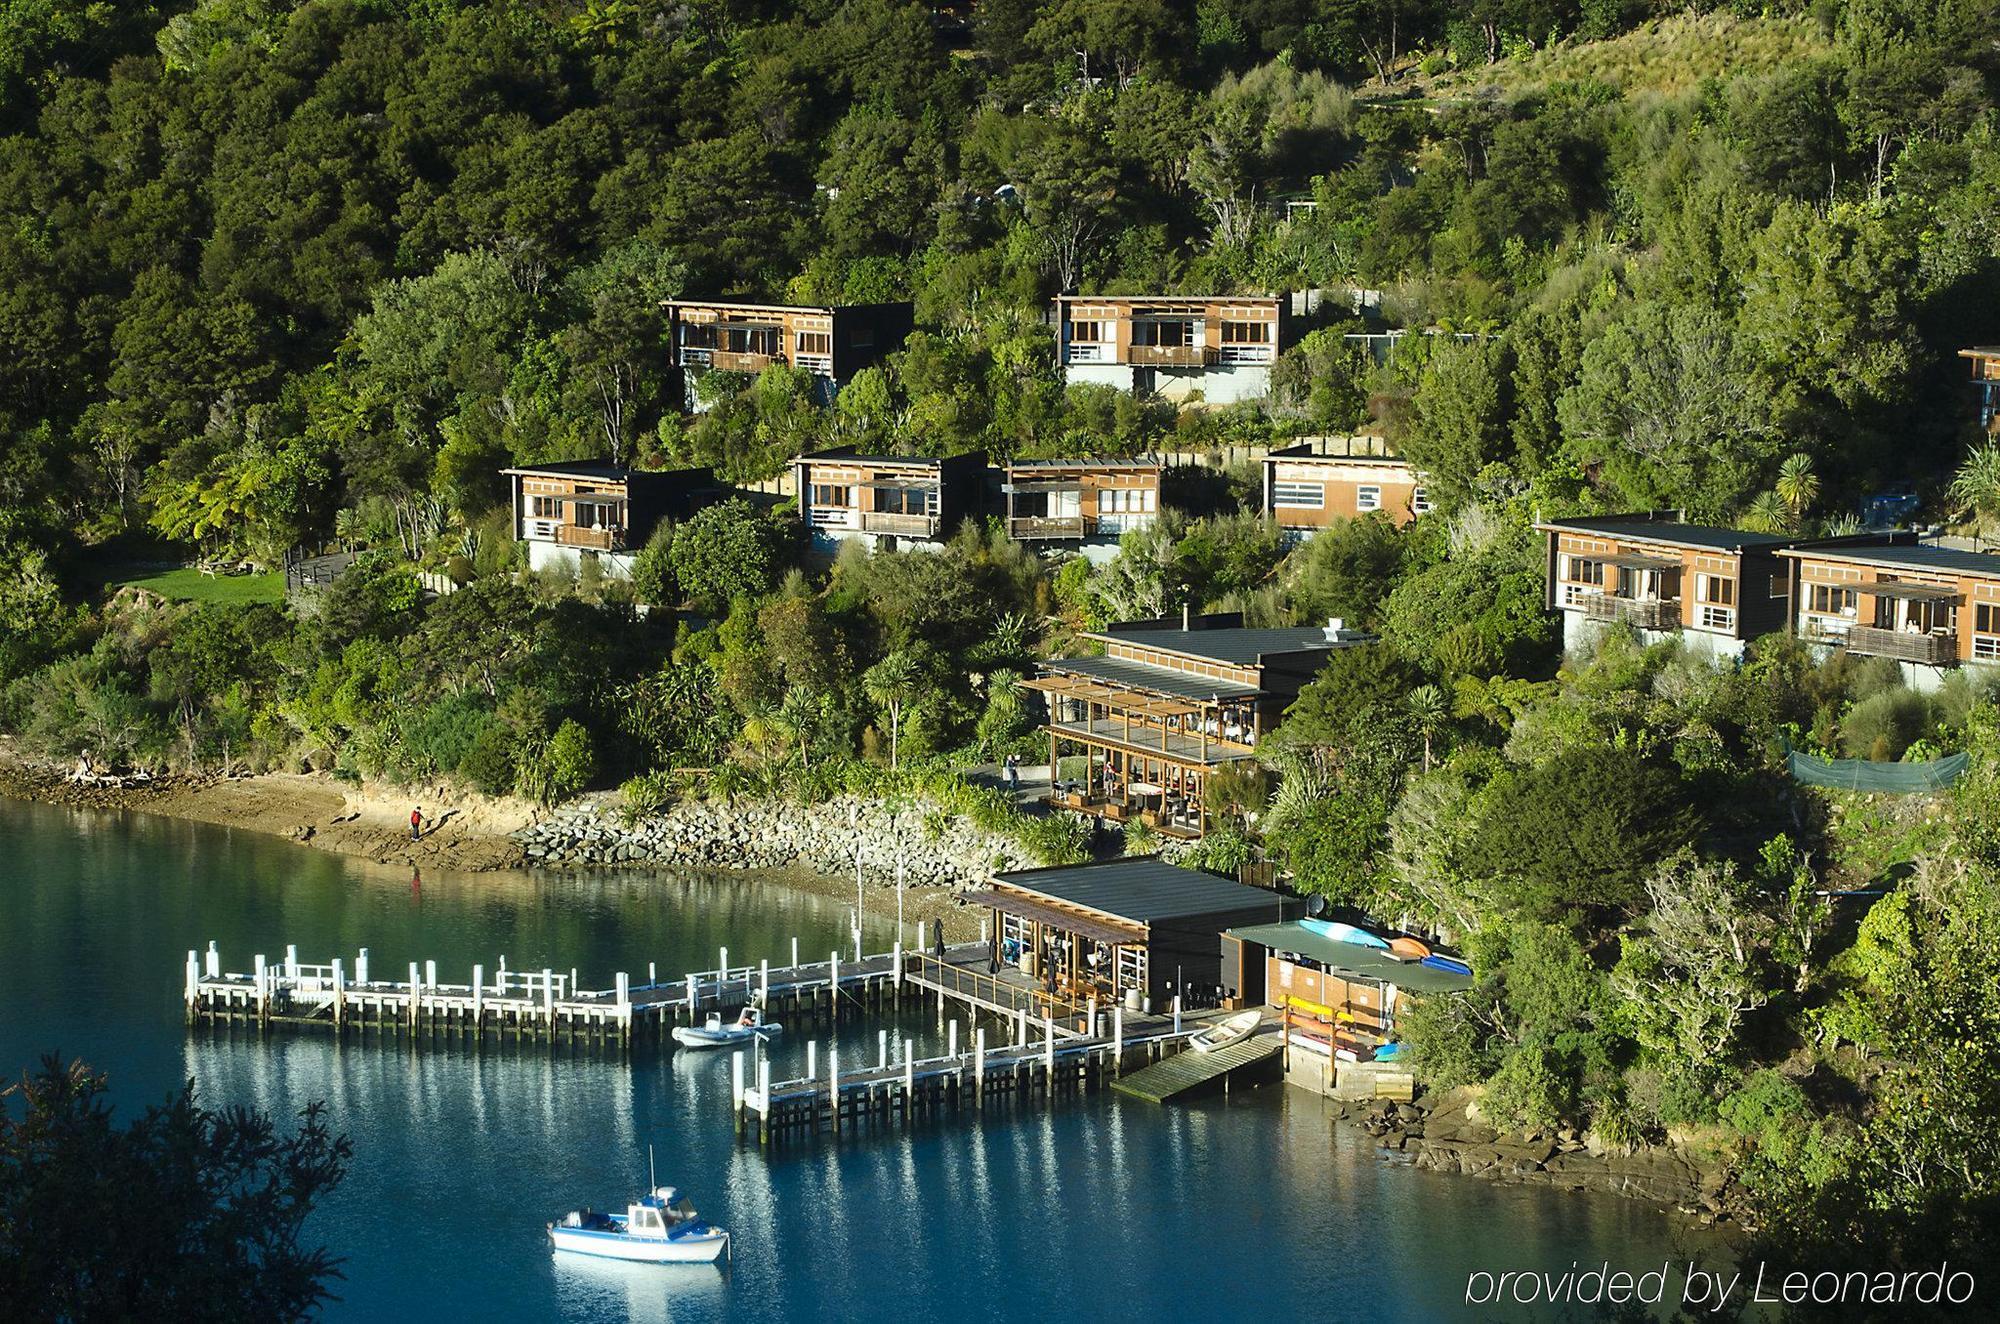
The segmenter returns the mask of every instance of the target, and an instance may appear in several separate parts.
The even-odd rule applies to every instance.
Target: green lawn
[[[183,568],[134,578],[113,578],[106,587],[114,590],[125,585],[140,587],[170,599],[239,605],[280,602],[284,593],[284,576],[279,572],[244,575],[207,575],[193,568]]]

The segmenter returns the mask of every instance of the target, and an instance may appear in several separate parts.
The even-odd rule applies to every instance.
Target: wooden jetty
[[[728,1015],[755,1001],[780,1020],[832,1023],[854,1012],[892,1007],[917,990],[903,978],[906,957],[901,949],[853,960],[832,952],[824,961],[801,962],[796,938],[788,962],[732,965],[724,948],[716,968],[662,980],[655,963],[642,983],[619,971],[609,988],[583,989],[575,969],[509,970],[503,956],[493,970],[475,964],[466,983],[440,981],[436,961],[409,962],[407,979],[378,979],[364,947],[350,966],[339,956],[324,964],[301,963],[294,945],[277,961],[259,953],[248,972],[224,972],[217,944],[187,954],[183,992],[190,1023],[241,1023],[420,1033],[496,1031],[544,1039],[568,1038],[629,1044],[639,1038],[665,1039],[673,1025],[695,1024],[712,1014]],[[947,959],[986,950],[984,942],[949,948]]]
[[[876,1063],[843,1069],[836,1053],[829,1051],[821,1074],[817,1042],[808,1044],[807,1076],[788,1081],[772,1083],[769,1059],[757,1057],[755,1083],[745,1081],[747,1054],[736,1052],[732,1062],[732,1099],[739,1136],[753,1132],[760,1143],[830,1133],[835,1135],[982,1108],[996,1098],[1027,1102],[1096,1090],[1114,1079],[1132,1062],[1153,1063],[1180,1050],[1191,1032],[1159,1025],[1127,1038],[1122,1007],[1112,1009],[1108,1036],[1094,1037],[1060,1033],[1051,1016],[1031,1025],[1023,1009],[1011,1018],[1009,1042],[989,1045],[986,1027],[976,1025],[962,1052],[958,1021],[951,1021],[946,1054],[925,1060],[914,1057],[914,1040],[903,1039],[901,1062],[890,1063],[885,1042],[879,1042]]]
[[[1182,1052],[1114,1082],[1112,1087],[1122,1093],[1158,1104],[1183,1093],[1220,1080],[1226,1090],[1231,1076],[1239,1070],[1267,1062],[1284,1050],[1285,1040],[1282,1034],[1259,1033],[1239,1042],[1208,1052]]]

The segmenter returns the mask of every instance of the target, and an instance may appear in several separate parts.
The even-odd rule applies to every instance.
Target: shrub
[[[456,767],[457,774],[482,792],[491,795],[504,794],[513,788],[516,780],[515,751],[517,737],[498,721],[488,721],[480,730]]]
[[[635,819],[660,812],[674,804],[679,789],[672,774],[664,770],[653,770],[630,778],[620,788],[624,811],[628,819]]]

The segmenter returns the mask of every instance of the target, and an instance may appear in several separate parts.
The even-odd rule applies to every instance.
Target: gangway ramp
[[[1155,1103],[1160,1103],[1274,1057],[1283,1048],[1283,1036],[1276,1033],[1260,1033],[1242,1041],[1210,1052],[1183,1051],[1132,1074],[1112,1081],[1113,1088],[1123,1093]]]

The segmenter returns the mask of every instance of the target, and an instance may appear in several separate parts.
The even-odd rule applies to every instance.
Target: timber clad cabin
[[[1381,511],[1399,528],[1432,508],[1421,477],[1405,460],[1388,454],[1378,438],[1362,437],[1313,437],[1293,446],[1270,452],[1263,461],[1264,510],[1268,516],[1290,535],[1305,537],[1339,521]]]
[[[1548,607],[1563,614],[1565,648],[1575,647],[1592,628],[1621,620],[1636,628],[1649,643],[1677,633],[1692,646],[1717,655],[1740,655],[1746,641],[1785,627],[1789,610],[1789,576],[1777,553],[1803,539],[1679,523],[1668,514],[1656,513],[1548,522],[1535,526],[1548,536],[1547,569]]]
[[[1926,689],[1941,679],[1942,671],[1962,664],[2000,662],[2000,556],[1905,543],[1883,545],[1847,544],[1802,546],[1779,553],[1789,566],[1791,599],[1797,604],[1792,626],[1807,643],[1841,647],[1851,654],[1891,658],[1905,664],[1911,684]]]
[[[682,518],[714,500],[720,491],[710,470],[703,468],[669,472],[647,472],[614,465],[607,461],[570,461],[502,470],[510,480],[515,538],[527,544],[531,569],[540,570],[555,566],[577,570],[586,558],[597,558],[608,575],[629,578],[632,555],[642,548],[662,518]]]
[[[1118,822],[1137,819],[1172,837],[1197,838],[1211,825],[1204,797],[1208,777],[1227,765],[1254,759],[1257,745],[1335,649],[1371,643],[1372,638],[1333,621],[1323,628],[1244,629],[1240,612],[1116,624],[1082,637],[1104,644],[1105,654],[1047,660],[1026,687],[1040,691],[1048,702],[1052,804]]]
[[[913,305],[907,302],[819,307],[753,304],[718,300],[668,300],[664,304],[669,322],[669,362],[682,370],[687,403],[698,404],[695,379],[709,370],[755,374],[776,363],[812,373],[823,384],[822,403],[828,402],[856,373],[901,348],[913,328]]]
[[[1123,533],[1152,524],[1158,518],[1161,466],[1152,461],[1079,459],[1019,461],[1006,465],[1002,487],[1009,535],[1018,541],[1069,544],[1114,544]]]
[[[1971,361],[1973,379],[1979,395],[1980,425],[1988,434],[2000,434],[2000,347],[1975,347],[1959,351],[1959,356]]]
[[[1082,865],[1023,870],[997,874],[990,888],[964,895],[963,901],[990,908],[1000,958],[1064,1000],[1076,1003],[1121,1001],[1134,1010],[1163,1009],[1180,993],[1184,1007],[1206,1005],[1220,989],[1220,935],[1233,925],[1266,922],[1303,913],[1297,898],[1167,863],[1155,856],[1125,858]]]
[[[1338,1053],[1365,1062],[1379,1047],[1397,1038],[1396,1019],[1411,997],[1461,993],[1473,987],[1472,976],[1391,957],[1387,952],[1325,937],[1293,921],[1233,927],[1222,935],[1221,981],[1229,1008],[1269,1005],[1287,1013],[1292,1045],[1331,1059]]]
[[[984,484],[985,458],[978,453],[946,458],[864,455],[848,447],[802,455],[794,461],[800,518],[818,551],[832,550],[843,540],[860,540],[886,551],[905,545],[932,546],[949,538],[966,518],[976,513]]]
[[[1269,394],[1271,366],[1292,342],[1288,301],[1277,296],[1219,297],[1150,296],[1144,297],[1060,296],[1055,300],[1059,361],[1066,383],[1103,383],[1129,392],[1154,393],[1176,401],[1198,394],[1206,403],[1223,404],[1262,398]]]

